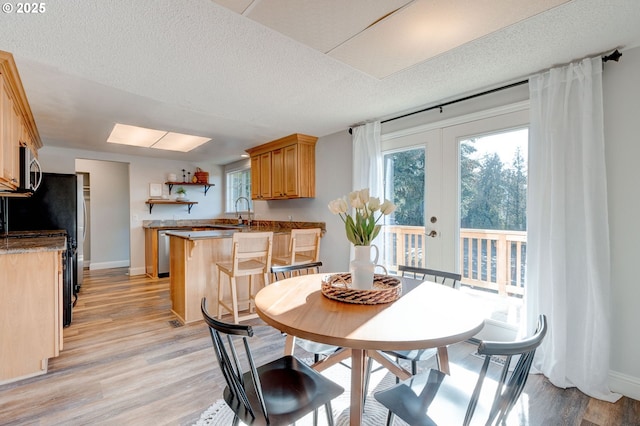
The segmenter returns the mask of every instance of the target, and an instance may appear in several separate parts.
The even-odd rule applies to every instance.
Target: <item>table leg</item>
[[[284,351],[284,355],[292,355],[294,354],[295,340],[295,336],[291,335],[292,334],[287,334],[285,342]]]
[[[362,422],[364,379],[364,377],[366,366],[367,351],[360,349],[351,349],[352,360],[351,373],[351,384],[350,407],[350,426],[360,426]]]
[[[450,371],[448,355],[448,351],[446,346],[442,347],[438,347],[437,349],[437,353],[440,371],[448,375],[450,375]]]
[[[321,372],[338,363],[350,357],[351,355],[351,350],[347,348],[341,348],[341,349],[319,361],[311,365],[316,371]]]
[[[405,380],[411,377],[412,375],[411,373],[403,368],[392,360],[387,357],[382,353],[378,351],[374,350],[369,350],[367,355],[375,360],[384,367],[401,380]]]

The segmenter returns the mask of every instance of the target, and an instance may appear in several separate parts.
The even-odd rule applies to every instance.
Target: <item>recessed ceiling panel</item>
[[[212,0],[213,2],[218,4],[239,14],[242,14],[251,4],[254,0]]]
[[[471,0],[416,0],[411,4],[382,20],[330,52],[330,56],[375,77],[382,78],[506,27],[567,2],[569,0],[489,0],[485,1]]]
[[[387,0],[383,1],[355,0],[256,0],[244,15],[249,18],[321,52],[326,53],[362,31],[381,18],[413,1],[411,0]],[[223,5],[223,1],[216,1]]]
[[[175,151],[188,152],[205,143],[211,140],[210,138],[174,133],[169,132],[151,147],[157,149],[161,149]]]

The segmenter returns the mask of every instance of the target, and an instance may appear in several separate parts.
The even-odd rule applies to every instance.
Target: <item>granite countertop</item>
[[[226,221],[214,219],[210,220],[145,220],[142,227],[148,229],[156,229],[160,230],[165,229],[178,229],[185,228],[183,229],[198,228],[214,228],[234,226],[238,226],[237,223],[231,223],[231,221]]]
[[[235,232],[238,232],[234,230],[214,230],[210,231],[168,231],[167,235],[178,237],[191,240],[202,239],[223,238],[227,238],[232,237]]]
[[[5,254],[53,251],[66,250],[66,236],[43,236],[41,237],[20,238],[4,237],[0,238],[0,255]]]
[[[238,225],[236,221],[231,219],[206,219],[204,220],[157,220],[143,221],[143,228],[148,229],[158,229],[156,230],[170,229],[176,232],[184,230],[184,232],[207,232],[230,229],[235,230],[239,229],[257,231],[289,232],[293,228],[320,228],[324,234],[327,225],[323,222],[305,222],[283,221],[253,220],[251,226],[245,225]],[[200,228],[196,231],[192,231],[193,228]]]
[[[190,240],[220,238],[231,238],[235,232],[274,232],[274,234],[290,233],[290,229],[285,229],[280,227],[266,226],[265,225],[259,226],[251,226],[241,226],[229,227],[229,229],[199,230],[185,230],[183,231],[175,229],[167,232],[167,235],[174,236]]]

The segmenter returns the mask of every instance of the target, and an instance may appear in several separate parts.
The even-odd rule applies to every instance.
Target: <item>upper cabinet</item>
[[[29,147],[35,157],[37,154],[37,150],[43,146],[29,105],[12,54],[0,50],[0,190],[16,190],[20,184],[20,146]]]
[[[317,137],[300,134],[293,134],[288,136],[247,150],[251,158],[252,192],[252,199],[265,200],[302,198],[315,198],[315,146]]]

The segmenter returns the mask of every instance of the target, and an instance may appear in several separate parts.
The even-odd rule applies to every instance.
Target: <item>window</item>
[[[226,198],[225,209],[227,213],[235,212],[235,202],[240,197],[246,197],[251,202],[251,168],[246,168],[244,169],[230,171],[226,173]],[[245,211],[247,207],[245,203],[243,203],[241,208]]]

